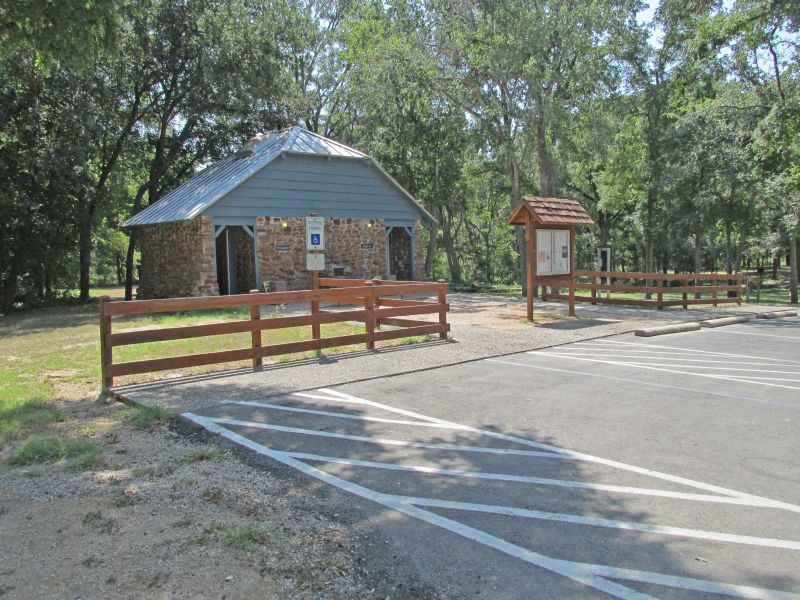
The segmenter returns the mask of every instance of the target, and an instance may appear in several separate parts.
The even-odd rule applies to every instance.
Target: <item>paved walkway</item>
[[[407,373],[578,341],[629,332],[643,327],[704,319],[733,314],[748,314],[781,308],[749,305],[741,307],[674,309],[664,311],[578,304],[576,319],[540,324],[534,327],[524,321],[525,299],[485,294],[454,293],[449,295],[451,332],[450,338],[407,346],[364,351],[316,359],[308,359],[265,366],[263,370],[241,369],[199,376],[168,379],[144,384],[118,387],[117,391],[133,402],[144,404],[157,404],[181,411],[201,409],[231,399],[244,401],[297,391]],[[536,315],[557,317],[566,313],[566,304],[562,302],[536,302]],[[302,308],[290,306],[280,308],[282,313],[291,313]]]

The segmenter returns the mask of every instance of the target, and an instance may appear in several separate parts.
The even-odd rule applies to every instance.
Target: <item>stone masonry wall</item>
[[[140,280],[137,293],[138,298],[158,298],[212,295],[219,293],[216,275],[214,234],[211,218],[201,216],[188,223],[173,223],[143,227],[138,230],[141,252]]]
[[[377,219],[347,219],[325,218],[326,267],[323,276],[331,277],[362,278],[366,279],[386,275],[386,251],[383,220]],[[310,276],[305,267],[305,218],[258,217],[257,222],[259,257],[259,268],[262,282],[266,283],[271,280],[285,282],[289,290],[310,288]],[[334,275],[336,267],[343,269],[343,275]]]

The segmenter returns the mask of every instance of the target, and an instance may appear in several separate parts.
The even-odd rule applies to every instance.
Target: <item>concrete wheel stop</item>
[[[683,332],[701,330],[701,325],[697,322],[690,322],[688,323],[682,323],[660,326],[637,330],[635,332],[635,336],[648,337]]]

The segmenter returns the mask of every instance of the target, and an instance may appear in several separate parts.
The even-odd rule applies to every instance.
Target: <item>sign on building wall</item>
[[[324,217],[306,217],[306,234],[307,250],[325,250],[324,237]]]
[[[536,257],[537,265],[536,274],[541,276],[552,275],[564,275],[570,273],[570,230],[536,229],[536,236],[537,248]]]

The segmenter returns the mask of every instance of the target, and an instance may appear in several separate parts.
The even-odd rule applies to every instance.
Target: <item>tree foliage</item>
[[[660,1],[651,23],[640,22],[643,5],[633,0],[586,2],[515,0],[488,2],[476,0],[130,0],[65,2],[24,0],[0,4],[0,207],[0,289],[4,311],[74,294],[87,299],[91,285],[126,282],[130,298],[136,274],[136,240],[117,226],[212,161],[233,151],[255,132],[297,124],[350,143],[371,154],[439,220],[427,233],[426,271],[458,282],[505,283],[524,281],[523,238],[504,222],[523,194],[578,197],[595,218],[598,228],[581,234],[579,262],[592,267],[597,245],[613,247],[616,268],[642,270],[738,270],[749,261],[761,265],[775,256],[792,255],[794,300],[797,294],[797,248],[800,235],[800,15],[794,1],[738,0],[733,3]]]

